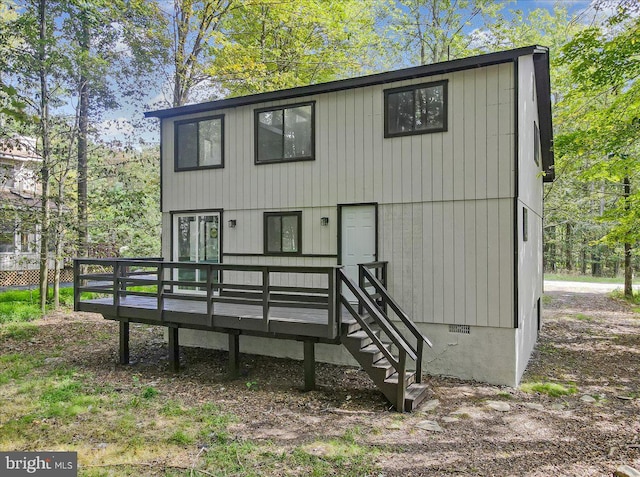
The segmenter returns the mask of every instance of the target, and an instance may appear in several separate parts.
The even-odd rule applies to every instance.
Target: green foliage
[[[38,355],[25,355],[18,353],[12,353],[0,355],[0,384],[5,384],[12,380],[19,380],[28,375],[37,367],[42,364],[42,358]]]
[[[640,18],[629,15],[618,15],[611,18],[603,25],[585,29],[563,47],[560,63],[568,68],[571,89],[560,104],[558,121],[562,126],[562,132],[555,137],[555,149],[559,164],[580,164],[578,180],[585,184],[599,184],[600,204],[599,220],[607,226],[598,239],[611,246],[626,243],[635,244],[640,238],[640,230],[637,226],[640,215],[640,195],[637,183],[640,177],[640,84],[637,80],[640,75]],[[630,193],[625,195],[624,184],[625,178],[630,181]]]
[[[168,442],[172,444],[176,444],[182,446],[189,445],[193,443],[194,441],[193,437],[189,436],[183,430],[179,430],[174,433],[168,438]]]
[[[385,13],[387,25],[387,47],[395,50],[399,63],[408,58],[411,65],[434,63],[469,56],[475,52],[472,45],[477,39],[465,32],[475,20],[482,19],[485,29],[503,18],[500,12],[507,2],[488,0],[461,0],[454,2],[447,0],[400,0],[390,3]]]
[[[155,397],[159,394],[159,391],[153,387],[149,387],[145,388],[141,396],[145,399],[151,399]]]
[[[224,18],[222,30],[215,36],[215,44],[209,53],[212,59],[205,69],[208,74],[222,85],[232,96],[249,94],[324,82],[339,78],[361,74],[364,68],[370,70],[376,66],[371,62],[380,57],[371,50],[380,43],[375,40],[374,25],[377,0],[301,0],[294,3],[268,0],[258,0],[250,2],[241,2],[235,5]]]
[[[28,340],[36,336],[39,332],[39,328],[36,324],[21,322],[15,323],[10,323],[0,327],[0,338],[5,338],[17,340]]]
[[[610,294],[611,298],[623,300],[636,305],[640,305],[640,292],[635,291],[631,297],[625,295],[622,289],[615,289]]]
[[[594,321],[594,318],[590,316],[581,313],[577,313],[575,316],[576,319],[581,321],[590,322]]]
[[[533,382],[531,383],[525,383],[520,386],[521,390],[528,393],[536,393],[545,394],[551,397],[559,397],[574,394],[578,391],[576,386],[572,384],[566,384],[547,382]]]
[[[160,255],[160,220],[159,200],[160,192],[159,169],[159,157],[157,149],[148,149],[138,153],[115,153],[100,149],[90,156],[89,166],[93,179],[89,194],[89,221],[94,245],[92,255],[104,257],[120,256],[139,257]]]
[[[579,282],[590,283],[596,283],[619,284],[623,284],[623,279],[619,277],[601,277],[597,276],[576,274],[556,273],[544,273],[544,280],[559,281]]]
[[[13,291],[0,292],[0,323],[25,322],[32,321],[40,318],[42,315],[39,304],[40,300],[40,293],[36,290],[11,290]],[[66,306],[71,306],[73,303],[73,288],[65,288],[60,290],[60,303]],[[49,298],[53,295],[51,291]]]

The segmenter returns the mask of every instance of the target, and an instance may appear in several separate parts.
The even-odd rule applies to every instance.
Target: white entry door
[[[178,262],[199,263],[220,263],[219,245],[220,241],[220,213],[213,213],[191,213],[174,215],[173,233],[174,255],[173,260]],[[175,279],[189,281],[206,281],[206,271],[186,268],[175,270]],[[183,286],[178,286],[179,291],[194,292],[204,291],[201,287]],[[213,278],[215,284],[218,279],[217,274]]]
[[[358,284],[358,264],[372,262],[377,260],[376,251],[376,205],[354,205],[341,207],[341,263],[344,267],[346,275]],[[343,289],[343,291],[350,301],[355,301],[355,298],[351,292]]]

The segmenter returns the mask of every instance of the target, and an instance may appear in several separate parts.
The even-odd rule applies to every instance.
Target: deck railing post
[[[264,330],[269,332],[269,325],[270,303],[270,285],[269,268],[264,266],[262,273],[263,297],[263,314]]]
[[[214,312],[213,293],[213,265],[208,265],[207,274],[207,306],[206,306],[209,325],[211,327],[213,327],[213,316]]]
[[[73,264],[74,286],[74,311],[79,311],[79,305],[81,294],[80,289],[81,285],[80,272],[80,265],[78,259],[74,259]]]
[[[164,265],[161,261],[157,266],[157,304],[158,318],[161,323],[164,319],[164,312],[163,314],[164,306]]]
[[[120,305],[120,274],[121,270],[119,261],[113,261],[113,305],[115,309],[116,315],[118,317],[118,309]]]
[[[418,338],[417,343],[417,347],[416,372],[415,370],[416,376],[416,383],[422,383],[422,362],[424,346],[424,341],[420,338]]]
[[[360,288],[360,289],[364,290],[364,267],[361,263],[358,266],[358,284]],[[358,314],[362,315],[364,311],[363,305],[361,301],[359,299],[358,302]]]
[[[384,287],[384,288],[388,290],[387,281],[387,269],[388,263],[386,262],[382,262],[381,275],[381,282]],[[383,298],[382,300],[382,304],[384,313],[388,316],[388,305],[387,300]]]
[[[336,299],[337,291],[336,268],[331,268],[328,272],[328,339],[335,339],[340,328],[339,317],[339,309],[336,304],[338,303]]]
[[[399,352],[398,365],[397,373],[398,373],[397,389],[396,410],[402,413],[405,411],[404,400],[405,402],[406,380],[406,352],[400,348]]]

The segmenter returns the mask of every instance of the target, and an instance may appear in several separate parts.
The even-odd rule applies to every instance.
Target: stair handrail
[[[391,363],[397,374],[397,381],[395,407],[400,412],[404,412],[407,382],[406,367],[407,355],[416,362],[416,369],[421,371],[421,364],[417,357],[422,355],[417,355],[412,347],[386,316],[364,290],[363,290],[350,279],[342,268],[338,270],[336,288],[342,303],[357,321],[387,359]],[[342,284],[344,282],[358,300],[358,305],[363,306],[376,323],[391,340],[398,350],[398,360],[394,357],[375,334],[369,325],[358,313],[342,292]],[[421,380],[418,376],[416,371],[416,379]]]
[[[343,269],[338,269],[337,289],[341,290],[340,283],[345,283],[358,300],[358,303],[363,305],[375,322],[390,339],[400,352],[405,352],[411,359],[416,360],[417,356],[416,352],[401,333],[400,334],[390,321],[381,311],[363,290],[354,283],[345,273]],[[353,315],[352,306],[340,290],[341,301],[346,307]],[[360,318],[359,322],[364,325],[363,329],[371,328]]]
[[[393,367],[398,371],[400,363],[393,355],[380,339],[373,331],[356,311],[352,304],[343,296],[341,296],[341,302],[346,308],[356,321],[360,324],[362,329],[372,341]]]
[[[359,266],[359,272],[360,282],[366,278],[376,291],[381,298],[382,302],[382,308],[386,313],[387,305],[390,306],[403,323],[416,339],[416,353],[417,357],[415,361],[416,365],[416,383],[422,383],[422,360],[425,343],[431,348],[433,346],[430,340],[422,334],[415,324],[388,292],[385,286],[378,280],[376,276],[371,273],[365,263]],[[371,299],[369,293],[364,286],[365,283],[360,283],[360,288]],[[390,321],[394,327],[393,322]]]
[[[372,284],[376,290],[376,292],[380,294],[383,300],[388,303],[388,304],[413,335],[419,340],[423,340],[429,347],[433,346],[430,340],[420,331],[412,320],[400,306],[393,297],[392,298],[384,286],[366,267],[361,265],[360,267],[370,284]]]

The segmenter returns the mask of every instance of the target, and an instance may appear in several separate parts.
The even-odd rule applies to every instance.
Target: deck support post
[[[304,391],[311,391],[315,389],[315,345],[314,341],[310,340],[304,340]]]
[[[230,379],[236,379],[239,375],[239,333],[229,333],[228,338],[229,361],[228,364],[228,374]]]
[[[179,372],[179,328],[175,327],[168,327],[168,337],[169,359],[170,369],[174,372]]]
[[[129,364],[130,360],[129,343],[129,321],[119,321],[119,361],[121,365]]]

